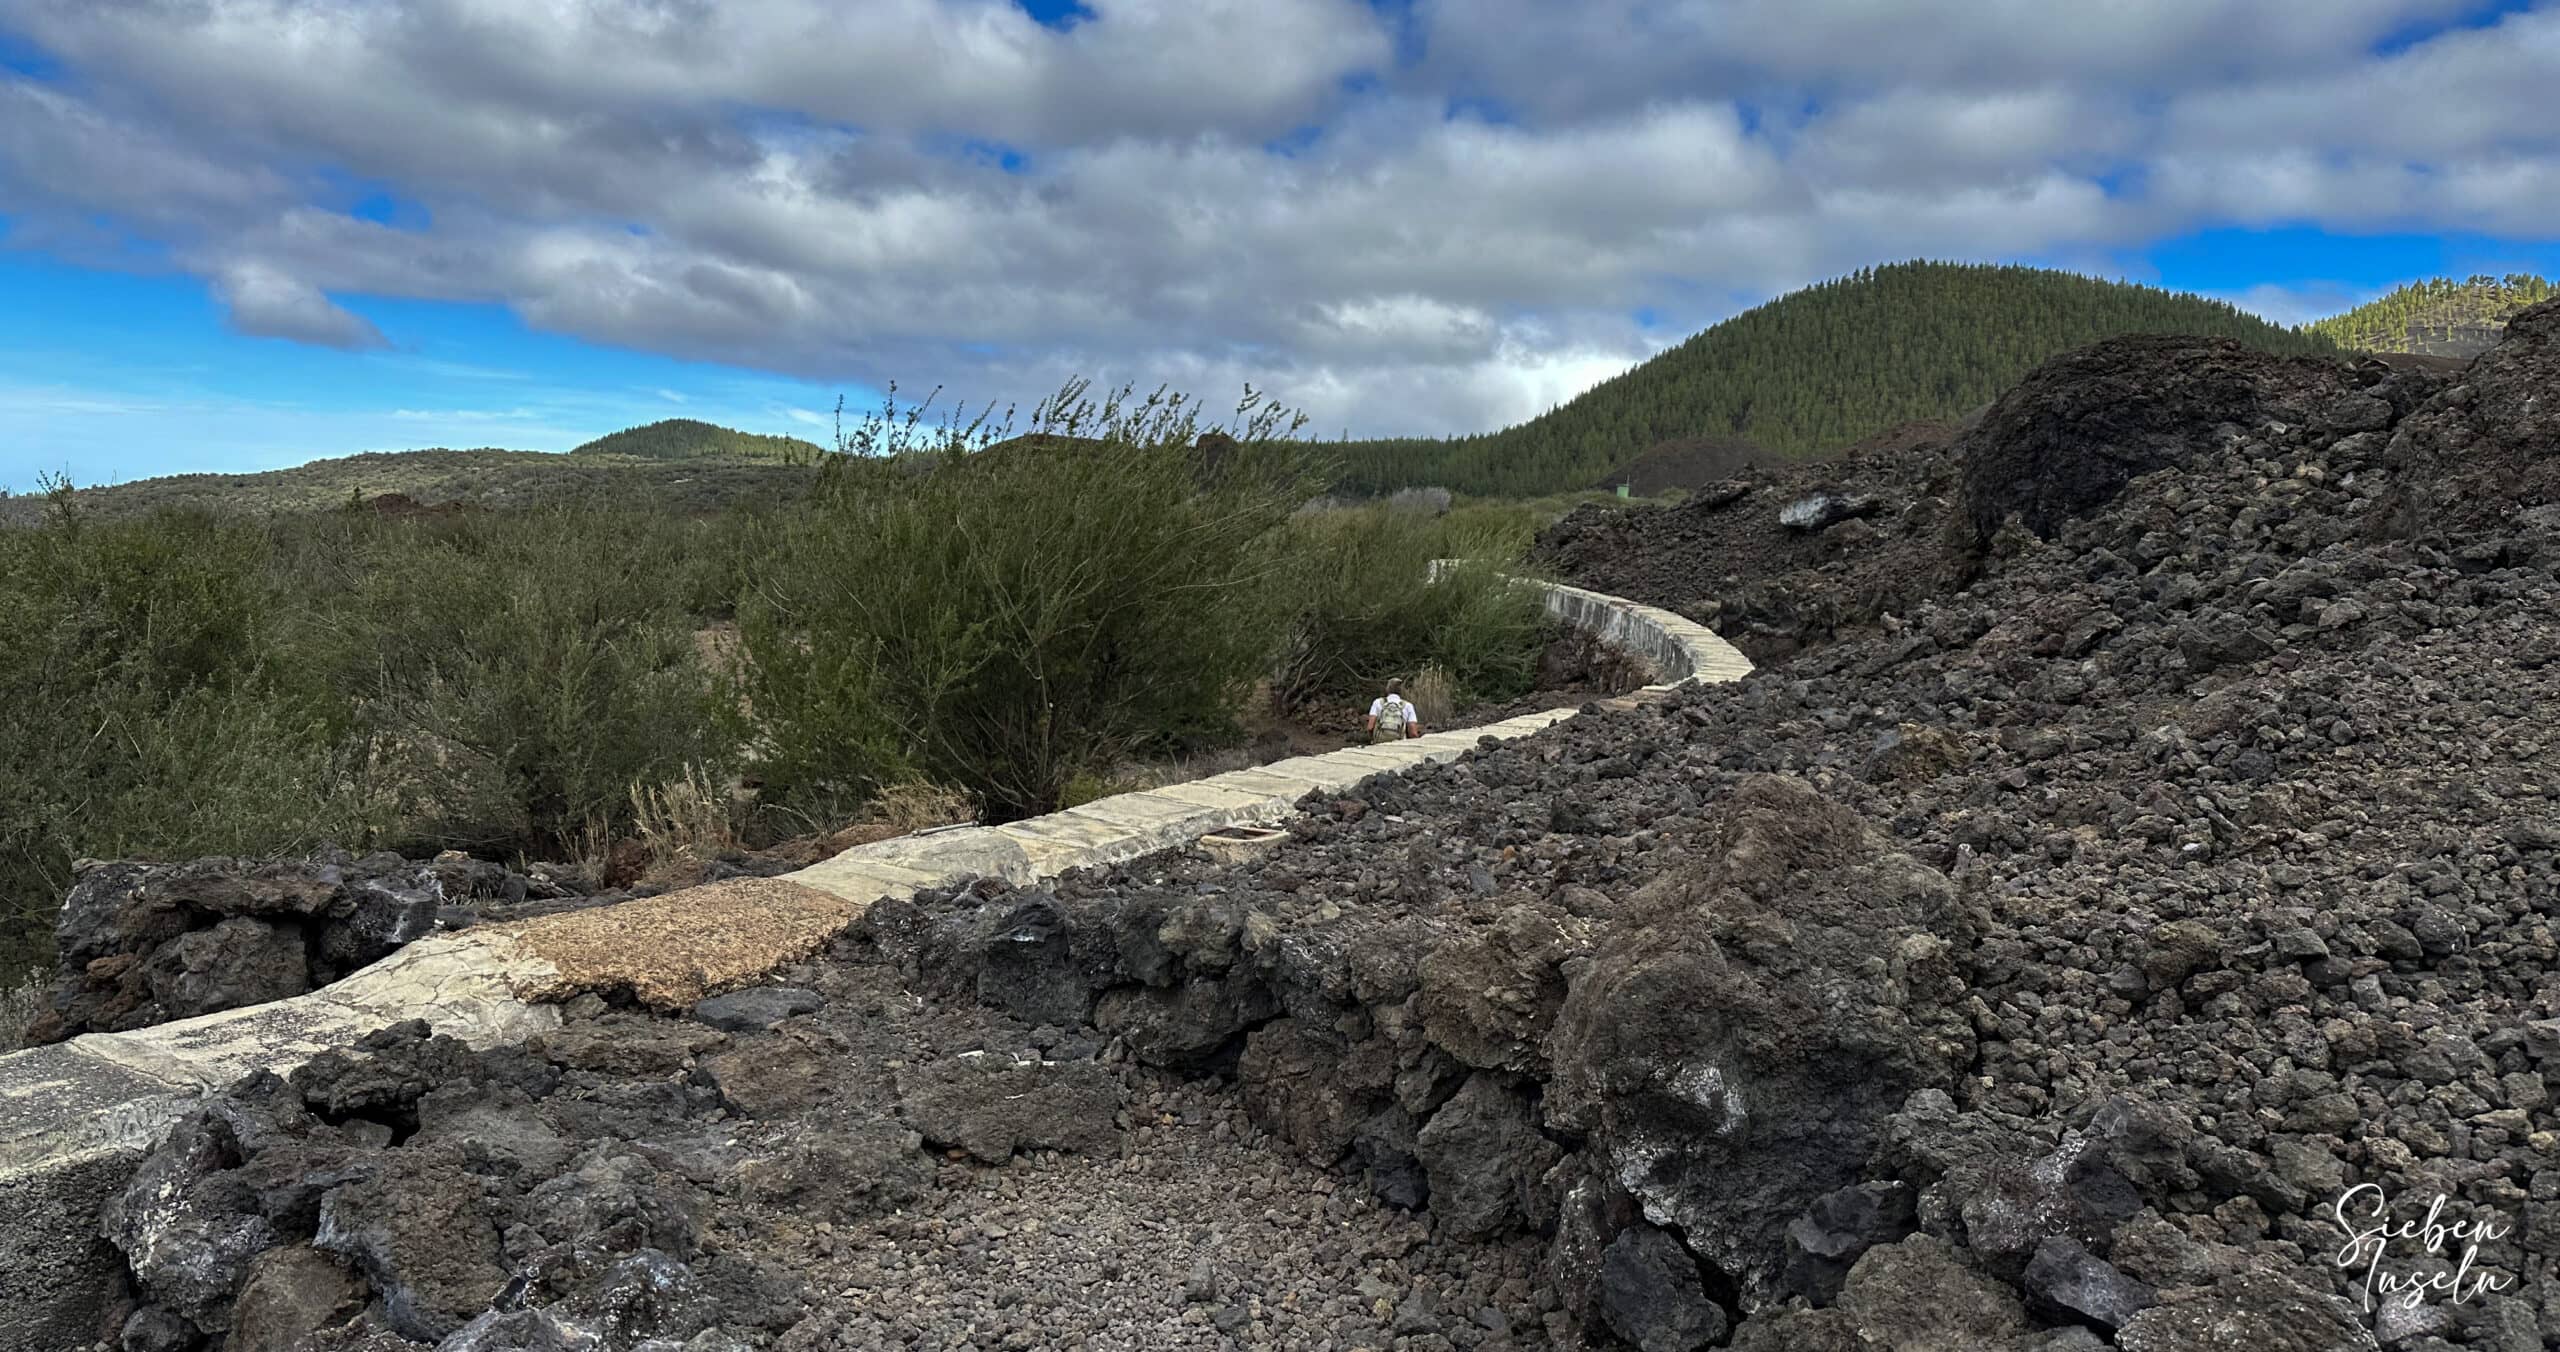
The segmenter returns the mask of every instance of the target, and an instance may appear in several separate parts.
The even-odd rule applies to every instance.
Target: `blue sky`
[[[2560,269],[2560,129],[2536,111],[2560,81],[2560,4],[2336,0],[2312,23],[2291,0],[2195,0],[2088,11],[2065,27],[2025,0],[1890,6],[1855,0],[1552,4],[1539,0],[1085,0],[792,0],[682,12],[631,0],[509,10],[442,0],[387,7],[336,0],[8,0],[0,5],[0,488],[265,468],[369,450],[489,445],[556,451],[621,427],[675,415],[821,439],[838,396],[865,407],[884,383],[1027,403],[1074,374],[1187,389],[1217,404],[1251,380],[1334,431],[1439,433],[1493,427],[1536,412],[1740,307],[1859,266],[1910,257],[2026,261],[2209,293],[2294,323],[2426,275]]]
[[[45,474],[90,484],[176,473],[250,471],[371,450],[493,447],[563,451],[610,430],[678,416],[829,442],[839,393],[856,409],[876,403],[878,393],[856,384],[824,385],[721,364],[692,361],[532,331],[503,305],[348,298],[343,302],[390,338],[389,346],[353,351],[233,332],[202,282],[186,276],[85,269],[29,254],[0,253],[0,292],[13,300],[0,314],[0,487],[29,492]]]

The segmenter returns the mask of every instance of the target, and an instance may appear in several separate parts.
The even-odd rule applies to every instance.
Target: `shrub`
[[[776,523],[757,587],[740,609],[748,689],[764,785],[783,800],[840,799],[910,776],[967,787],[991,821],[1055,810],[1071,782],[1137,749],[1232,736],[1240,693],[1265,668],[1282,599],[1276,528],[1305,493],[1309,475],[1280,439],[1278,417],[1248,392],[1242,437],[1209,460],[1193,453],[1199,418],[1186,400],[1158,395],[1133,405],[1125,391],[1097,407],[1073,384],[1036,414],[1031,435],[1003,440],[974,422],[933,447],[908,443],[893,412],[869,425],[860,446],[902,459],[903,474],[865,460],[828,474],[817,506]]]
[[[1513,698],[1532,689],[1547,628],[1540,599],[1531,589],[1512,585],[1445,524],[1374,507],[1298,519],[1290,527],[1298,619],[1274,676],[1273,692],[1282,709],[1294,712],[1350,700],[1361,705],[1387,679],[1411,679],[1427,664],[1439,666],[1456,702]],[[1445,570],[1437,582],[1426,582],[1432,562],[1442,557],[1469,560]]]
[[[871,815],[898,834],[906,834],[929,827],[966,822],[975,809],[967,794],[916,779],[889,785],[874,796]]]
[[[390,788],[410,835],[443,844],[558,848],[598,821],[618,830],[634,825],[632,786],[672,783],[698,771],[717,779],[736,758],[722,732],[713,688],[673,579],[682,572],[681,524],[659,515],[564,505],[509,512],[383,523],[375,529],[337,631],[361,730],[377,756],[397,769]]]
[[[0,974],[47,959],[52,924],[76,857],[129,855],[256,854],[363,838],[373,822],[357,759],[335,738],[333,711],[285,650],[269,585],[270,544],[257,529],[184,512],[112,521],[88,521],[59,490],[41,528],[0,531],[0,766]]]
[[[1456,682],[1442,666],[1435,663],[1421,668],[1406,686],[1406,692],[1426,729],[1436,729],[1446,724],[1456,714],[1460,701],[1460,693]]]

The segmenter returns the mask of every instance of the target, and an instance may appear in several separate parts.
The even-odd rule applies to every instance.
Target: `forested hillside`
[[[2369,303],[2308,326],[2343,346],[2354,350],[2468,357],[2496,344],[2509,315],[2560,292],[2551,282],[2537,275],[2520,273],[2497,277],[2479,273],[2461,281],[2442,277],[2404,285]]]
[[[1912,262],[1868,269],[1784,296],[1719,324],[1536,419],[1504,431],[1451,439],[1394,439],[1342,443],[1338,448],[1345,491],[1375,492],[1431,483],[1470,493],[1523,496],[1589,486],[1664,440],[1734,435],[1783,455],[1800,456],[1847,444],[1912,420],[1952,417],[1989,400],[2036,364],[2060,352],[2126,332],[2167,332],[2230,337],[2279,354],[2335,352],[2329,337],[2285,329],[2204,297],[2026,267]]]
[[[805,461],[819,454],[819,446],[797,438],[745,432],[692,419],[669,419],[634,427],[601,437],[571,450],[572,455],[613,455],[656,460],[723,459],[789,459]]]

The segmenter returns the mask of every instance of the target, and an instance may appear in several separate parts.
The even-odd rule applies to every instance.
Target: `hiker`
[[[1372,743],[1422,735],[1419,711],[1401,696],[1400,682],[1389,682],[1384,695],[1373,702],[1367,716],[1365,728]]]

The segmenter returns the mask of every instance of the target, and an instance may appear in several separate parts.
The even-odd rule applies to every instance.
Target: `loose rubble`
[[[875,905],[819,960],[695,1017],[582,1005],[538,1047],[472,1056],[408,1032],[216,1100],[156,1154],[106,1218],[135,1280],[114,1336],[135,1352],[180,1352],[227,1328],[335,1328],[313,1346],[358,1349],[976,1346],[2033,1350],[2537,1349],[2560,1343],[2560,780],[2560,505],[2545,501],[2560,303],[2520,315],[2500,352],[2462,373],[2282,363],[2216,350],[2135,345],[2042,370],[1960,437],[1966,453],[1846,484],[1885,503],[1867,522],[1925,517],[1936,576],[1825,639],[1803,626],[1784,668],[1611,711],[1303,805],[1287,845],[1234,866],[1175,852],[1025,890],[989,881]],[[2075,405],[2077,381],[2206,413],[2122,412],[2147,437],[2140,470],[2111,485],[2034,414]],[[2440,1197],[2442,1219],[2485,1223],[2466,1289],[2395,1302],[2379,1282],[2451,1276],[2463,1244],[2355,1246],[2340,1217],[2417,1226]],[[1854,564],[1769,553],[1746,587],[1838,589]],[[1691,558],[1714,507],[1612,524],[1674,537],[1657,559]],[[2194,382],[2124,380],[2174,350]],[[1756,485],[1766,536],[1800,491]]]
[[[1779,663],[1798,652],[1871,629],[1880,617],[1960,586],[1965,574],[1949,564],[1941,540],[1955,517],[1956,441],[1962,426],[1924,425],[1870,448],[1809,464],[1752,464],[1666,508],[1623,509],[1593,503],[1579,508],[1540,534],[1532,557],[1579,585],[1659,606],[1711,627],[1759,665]]]

